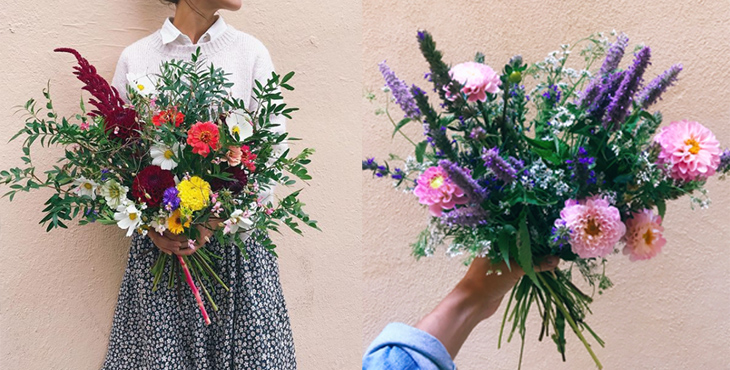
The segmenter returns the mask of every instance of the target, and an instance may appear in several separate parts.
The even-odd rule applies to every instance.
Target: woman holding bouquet
[[[135,232],[130,250],[128,263],[121,286],[103,370],[136,369],[296,369],[296,364],[291,329],[279,279],[276,258],[262,246],[249,239],[245,243],[247,259],[237,247],[222,246],[212,235],[210,228],[218,227],[219,221],[212,219],[205,225],[197,225],[200,235],[194,243],[189,243],[186,238],[166,231],[161,235],[150,229],[147,237]],[[256,80],[264,82],[271,76],[273,65],[267,50],[257,39],[226,24],[222,17],[216,14],[218,10],[237,11],[241,6],[241,0],[166,0],[176,6],[174,18],[166,19],[161,29],[127,47],[121,54],[113,81],[114,87],[124,96],[128,85],[140,93],[154,87],[152,82],[163,61],[187,59],[200,47],[202,58],[230,73],[229,81],[234,83],[230,91],[233,97],[250,102],[249,110],[256,104],[251,92]],[[192,295],[185,289],[170,289],[164,286],[154,290],[149,270],[161,252],[170,255],[190,255],[203,247],[222,258],[216,262],[219,276],[231,290],[217,289],[211,292],[219,309],[212,314],[211,325],[205,326]],[[284,126],[281,117],[273,117],[282,131]],[[262,194],[262,203],[270,202],[271,194]]]

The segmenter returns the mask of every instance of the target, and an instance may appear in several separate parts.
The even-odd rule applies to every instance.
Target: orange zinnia
[[[184,115],[178,111],[176,107],[174,107],[167,110],[162,111],[157,114],[153,116],[152,121],[154,125],[159,126],[166,123],[174,123],[176,127],[180,127],[179,126],[184,120]]]
[[[187,143],[193,147],[192,152],[205,157],[209,154],[211,149],[216,150],[218,146],[219,138],[218,126],[211,122],[196,122],[188,131]]]

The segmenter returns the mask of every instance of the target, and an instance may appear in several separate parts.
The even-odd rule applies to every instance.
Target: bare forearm
[[[464,284],[460,284],[441,301],[435,309],[416,324],[416,328],[425,331],[439,340],[447,350],[453,359],[455,358],[460,349],[472,331],[478,324],[496,311],[500,302],[487,303]]]

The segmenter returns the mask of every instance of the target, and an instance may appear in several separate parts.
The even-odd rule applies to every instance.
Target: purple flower
[[[629,40],[627,36],[623,32],[617,36],[617,41],[613,44],[611,46],[607,52],[606,58],[600,70],[600,76],[604,76],[615,71],[623,58],[625,49],[628,45]]]
[[[375,174],[378,177],[383,177],[389,174],[387,167],[380,165],[382,166],[378,166],[376,171]]]
[[[378,166],[378,165],[373,157],[369,158],[365,159],[367,160],[362,161],[362,169],[365,170],[376,170]]]
[[[623,71],[614,73],[605,78],[598,84],[599,89],[594,100],[585,105],[588,107],[588,113],[595,117],[596,119],[600,119],[604,116],[606,109],[612,100],[612,98],[623,81],[627,71]]]
[[[553,106],[560,102],[561,96],[561,91],[559,91],[557,86],[550,84],[547,89],[542,95],[548,102],[552,106]]]
[[[565,160],[568,166],[568,169],[571,173],[571,179],[574,180],[580,184],[592,185],[596,184],[596,175],[593,169],[595,165],[595,158],[589,156],[584,147],[580,147],[578,152],[574,159]]]
[[[393,96],[404,112],[407,118],[416,119],[420,117],[421,113],[417,106],[411,91],[405,82],[397,77],[393,71],[389,68],[385,62],[379,63],[380,71],[384,78],[387,86],[390,89]]]
[[[476,207],[466,207],[458,208],[443,214],[440,220],[442,224],[451,227],[457,226],[474,227],[485,224],[487,223],[488,213],[477,205]]]
[[[637,102],[642,108],[646,109],[657,101],[665,90],[676,82],[678,74],[683,68],[681,64],[676,64],[653,80],[639,95]]]
[[[164,191],[163,196],[163,201],[164,207],[168,212],[172,212],[178,208],[180,204],[180,200],[178,196],[178,190],[174,187],[169,187]]]
[[[505,183],[509,183],[515,180],[517,172],[509,163],[499,156],[499,151],[496,147],[488,150],[485,148],[482,155],[486,167],[488,167],[495,175],[499,179]]]
[[[721,173],[725,173],[730,172],[730,150],[725,150],[720,156],[720,163],[718,167],[717,172]]]
[[[471,203],[480,204],[484,199],[486,195],[486,190],[479,186],[469,173],[458,165],[447,160],[440,160],[439,165],[449,174],[449,178],[460,188],[461,188]]]
[[[625,118],[634,96],[642,81],[643,75],[649,63],[651,51],[649,47],[644,47],[636,54],[633,65],[627,70],[624,78],[609,105],[603,119],[603,128],[616,131]]]
[[[561,252],[564,248],[569,247],[570,237],[570,231],[565,220],[558,218],[555,222],[551,232],[549,243],[555,253]]]
[[[486,132],[482,127],[474,127],[476,128],[472,129],[469,135],[470,138],[476,140],[480,140],[485,138],[487,133]]]
[[[405,174],[401,169],[397,168],[396,168],[391,175],[392,178],[396,180],[401,180],[404,178]]]

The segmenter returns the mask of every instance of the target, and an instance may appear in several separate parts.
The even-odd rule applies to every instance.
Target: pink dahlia
[[[657,255],[666,242],[662,234],[665,229],[661,226],[662,218],[658,215],[654,215],[651,209],[646,209],[640,212],[634,214],[626,223],[628,229],[625,237],[626,245],[623,250],[623,254],[629,255],[631,261],[650,259]]]
[[[496,72],[491,68],[485,64],[473,62],[465,62],[452,67],[449,73],[452,79],[463,86],[462,91],[467,97],[467,101],[471,102],[482,101],[486,101],[486,93],[498,93],[501,82]],[[448,87],[444,87],[447,91],[447,98],[454,101],[454,97],[449,95]]]
[[[707,128],[697,122],[684,120],[678,122],[674,122],[660,131],[654,139],[661,147],[661,151],[658,157],[659,164],[670,164],[670,175],[673,179],[688,181],[699,179],[705,179],[710,176],[714,175],[720,163],[720,145],[714,134]]]
[[[611,205],[604,197],[596,196],[579,202],[575,200],[568,200],[560,214],[570,232],[570,243],[572,251],[582,258],[604,257],[612,252],[615,245],[624,235],[627,227],[622,223],[619,210]]]
[[[451,209],[457,204],[466,204],[468,200],[463,190],[456,185],[449,177],[447,172],[441,166],[435,166],[429,168],[417,178],[417,185],[414,190],[414,194],[419,197],[420,204],[428,205],[431,215],[437,217],[441,216],[443,209]]]

